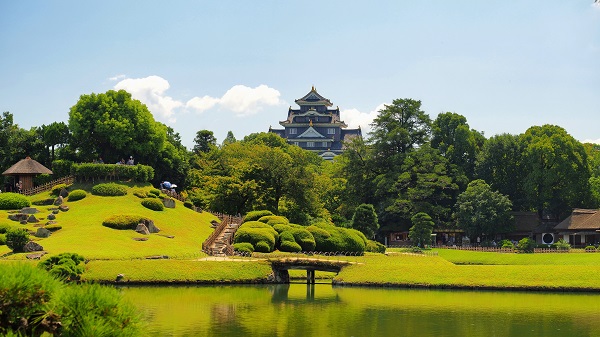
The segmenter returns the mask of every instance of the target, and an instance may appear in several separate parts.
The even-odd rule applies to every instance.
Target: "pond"
[[[147,335],[163,336],[412,336],[600,336],[600,294],[582,293],[544,293],[402,289],[380,288],[334,287],[330,284],[293,284],[289,285],[231,286],[200,286],[122,287],[122,294],[138,306],[145,317]]]

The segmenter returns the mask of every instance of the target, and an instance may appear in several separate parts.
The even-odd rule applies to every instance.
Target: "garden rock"
[[[160,232],[160,229],[155,226],[153,221],[151,220],[145,220],[144,223],[146,226],[150,234],[151,233],[156,233]]]
[[[40,252],[42,253],[27,254],[26,257],[27,259],[38,260],[44,255],[47,253],[45,252]]]
[[[26,245],[25,243],[24,250],[26,252],[30,252],[43,251],[43,247],[39,244],[33,241],[29,241]]]
[[[60,211],[67,212],[69,209],[69,207],[65,205],[60,205],[59,208]]]
[[[146,241],[149,239],[146,237],[136,237],[132,239],[135,241]]]
[[[53,214],[49,214],[47,217],[48,220],[54,220],[56,219],[56,215],[52,213]]]
[[[26,221],[28,217],[26,214],[21,213],[18,213],[14,214],[9,214],[8,217],[11,220],[15,221],[19,221],[19,222],[24,220]]]
[[[170,198],[163,198],[162,203],[163,201],[163,205],[167,208],[175,208],[175,200]]]
[[[49,237],[51,235],[51,231],[45,228],[38,228],[36,233],[35,234],[36,237],[45,238]]]
[[[47,225],[45,226],[55,224],[58,222],[56,221],[47,221],[45,225]]]
[[[20,224],[25,225],[29,224],[28,223],[26,219],[25,220],[21,220],[20,223]]]
[[[40,212],[35,208],[30,207],[26,207],[21,210],[21,213],[28,214],[34,214]]]
[[[27,222],[30,223],[37,223],[40,221],[32,214],[28,217]]]
[[[52,211],[53,214],[58,214],[59,212],[59,210],[57,209],[53,210]]]
[[[58,206],[62,205],[63,201],[63,197],[61,196],[59,196],[59,198],[58,196],[54,202],[54,205],[57,206]]]
[[[69,194],[69,192],[65,189],[64,188],[59,192],[59,196],[63,198],[66,198]]]
[[[145,224],[141,223],[139,224],[138,224],[135,231],[138,233],[145,235],[149,235],[150,233],[148,229]]]

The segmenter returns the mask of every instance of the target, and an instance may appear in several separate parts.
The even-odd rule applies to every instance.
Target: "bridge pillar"
[[[290,279],[288,270],[286,269],[272,268],[273,272],[274,278],[275,283],[281,283],[288,284],[290,283]]]
[[[307,284],[315,284],[315,270],[307,269]]]

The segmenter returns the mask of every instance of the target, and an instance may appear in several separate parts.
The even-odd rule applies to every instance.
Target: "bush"
[[[567,243],[564,239],[560,238],[555,244],[557,249],[562,250],[570,250],[571,247],[569,243]]]
[[[513,244],[510,240],[504,239],[505,240],[501,240],[498,246],[505,249],[514,249],[514,245]]]
[[[147,193],[155,195],[157,198],[160,194],[160,190],[155,188],[153,188]]]
[[[92,194],[100,196],[123,196],[127,194],[127,188],[126,186],[114,183],[102,183],[92,187]]]
[[[533,253],[536,246],[536,242],[529,238],[522,238],[518,243],[516,247],[516,248],[519,252],[526,253]]]
[[[161,200],[154,198],[146,198],[141,201],[141,204],[145,207],[152,210],[157,211],[162,211],[164,210],[164,206]]]
[[[272,226],[276,224],[287,224],[289,223],[288,219],[282,216],[268,215],[269,216],[264,216],[258,219],[258,221],[265,223]]]
[[[135,230],[138,224],[148,219],[138,215],[113,215],[103,221],[102,225],[111,228],[121,230]]]
[[[260,251],[257,245],[261,241],[267,243],[269,248],[267,252],[273,251],[279,236],[277,232],[273,228],[266,224],[255,221],[253,221],[242,224],[236,232],[234,239],[234,243],[240,243],[245,242],[249,243],[253,245],[256,251],[264,252],[264,247]]]
[[[33,201],[32,204],[38,206],[44,206],[53,205],[55,198],[46,198],[48,199],[36,200],[38,201]]]
[[[65,184],[57,184],[52,187],[51,192],[50,194],[54,196],[58,196],[59,195],[61,190],[63,189],[67,189],[67,185]]]
[[[11,210],[20,209],[25,207],[29,207],[31,204],[28,198],[23,195],[16,193],[9,192],[5,193],[0,193],[0,210]]]
[[[52,224],[44,227],[46,229],[52,232],[58,231],[59,230],[63,227],[57,224]]]
[[[81,264],[84,260],[84,257],[75,253],[63,253],[51,257],[39,263],[38,267],[47,271],[54,276],[65,281],[76,281],[80,279],[80,276],[85,270]]]
[[[254,252],[254,248],[252,244],[247,242],[242,242],[240,243],[235,243],[233,246],[234,250],[241,253],[246,253],[250,254]]]
[[[265,210],[261,210],[257,211],[254,211],[248,212],[244,218],[243,222],[253,221],[257,221],[259,219],[264,216],[274,215],[271,211]]]
[[[187,209],[192,209],[194,205],[193,204],[191,201],[186,200],[185,202],[184,200],[184,207],[189,208]]]
[[[280,246],[279,250],[283,252],[298,252],[302,251],[302,247],[294,241],[282,241],[280,245]]]
[[[386,247],[382,244],[379,242],[373,240],[369,240],[367,241],[366,250],[367,252],[380,253],[382,254],[385,253],[386,249]]]
[[[26,243],[29,242],[29,236],[28,232],[24,229],[18,228],[7,231],[6,236],[6,245],[14,251],[12,252],[22,252]]]
[[[366,238],[359,232],[357,230],[337,227],[323,223],[318,223],[318,224],[307,227],[307,229],[313,236],[315,240],[315,248],[318,251],[333,252],[364,252],[366,248]]]
[[[67,199],[69,202],[76,201],[83,199],[87,196],[87,192],[86,191],[81,189],[78,189],[71,192],[70,192]]]
[[[591,245],[585,247],[585,251],[589,252],[593,252],[596,251],[596,247]]]
[[[0,224],[0,234],[4,234],[9,230],[15,228],[20,228],[10,224]]]
[[[314,251],[316,246],[315,240],[313,236],[309,231],[304,228],[293,228],[291,232],[295,238],[295,242],[299,244],[303,251]]]
[[[0,234],[0,245],[6,245],[6,234]]]
[[[290,231],[292,228],[291,226],[282,224],[276,224],[272,226],[276,231],[280,234],[286,231]]]
[[[294,236],[291,231],[287,230],[289,231],[284,231],[280,233],[279,240],[281,242],[288,241],[292,242],[296,242]]]
[[[265,241],[260,241],[256,243],[255,247],[255,251],[265,253],[269,253],[273,251],[273,250],[271,247],[270,243],[269,243]]]
[[[51,165],[53,173],[53,177],[56,179],[57,178],[63,177],[71,175],[72,165],[73,167],[73,162],[68,160],[54,160]]]
[[[148,193],[144,190],[140,188],[137,188],[133,190],[132,194],[137,197],[143,199],[148,197]]]

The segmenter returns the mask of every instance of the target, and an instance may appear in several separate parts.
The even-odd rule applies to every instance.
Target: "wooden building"
[[[14,176],[14,183],[10,186],[16,189],[13,191],[18,192],[18,191],[15,187],[19,184],[21,191],[24,191],[33,188],[34,186],[33,178],[40,174],[53,174],[53,172],[38,162],[34,160],[29,157],[26,157],[10,167],[10,168],[3,172],[3,175],[8,176]]]

